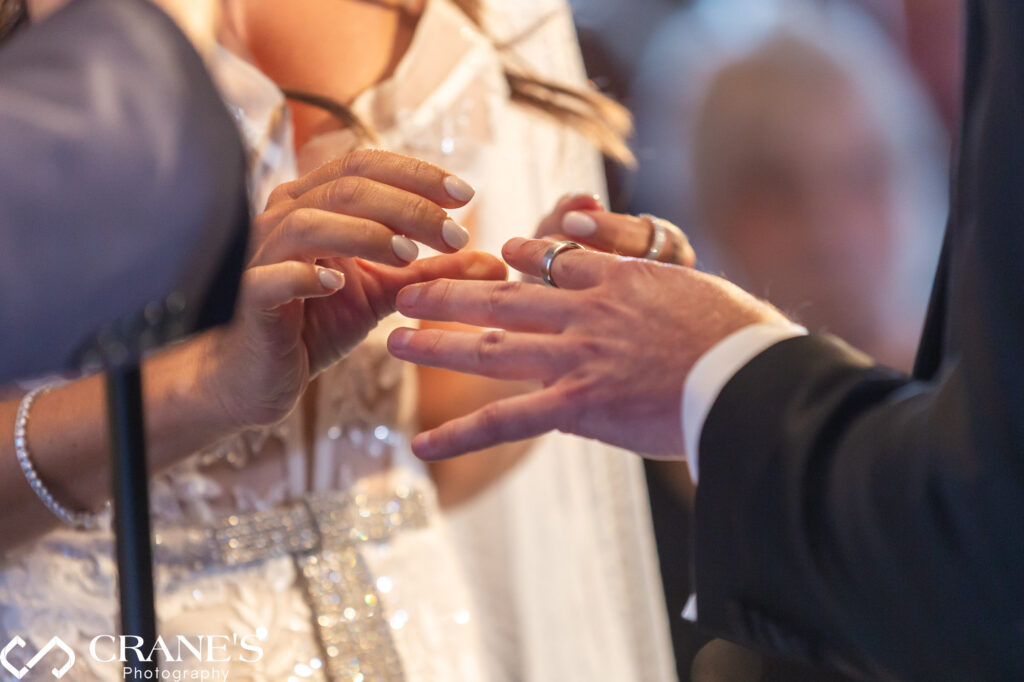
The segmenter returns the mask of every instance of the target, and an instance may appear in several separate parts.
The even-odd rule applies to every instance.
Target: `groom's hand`
[[[398,295],[398,310],[409,317],[498,328],[482,332],[398,329],[389,338],[389,348],[396,357],[421,364],[503,379],[538,380],[542,387],[531,393],[499,401],[416,437],[412,446],[418,457],[436,460],[558,430],[600,440],[649,455],[667,458],[683,456],[681,406],[683,385],[695,361],[724,337],[752,323],[787,321],[781,313],[727,281],[687,268],[581,250],[560,253],[552,264],[552,278],[559,288],[516,282],[474,282],[443,280],[407,287]],[[544,254],[554,241],[513,239],[502,252],[509,265],[528,275],[541,276]]]

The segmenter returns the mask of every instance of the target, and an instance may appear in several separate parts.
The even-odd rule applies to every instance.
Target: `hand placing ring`
[[[552,277],[552,268],[556,257],[563,252],[570,250],[583,248],[580,244],[570,241],[560,241],[550,246],[543,255],[541,266],[541,275],[544,282],[549,286],[558,288]]]

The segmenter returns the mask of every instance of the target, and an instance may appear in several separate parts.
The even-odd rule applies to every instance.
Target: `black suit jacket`
[[[113,325],[110,333],[127,337],[139,320],[154,332],[174,333],[167,321],[185,332],[229,317],[242,264],[248,221],[244,151],[237,130],[198,54],[169,18],[144,0],[75,0],[47,20],[19,31],[0,48],[0,380],[29,376],[70,365],[103,327]],[[172,291],[178,294],[168,307],[162,304]]]
[[[701,437],[695,556],[699,622],[734,640],[778,653],[868,672],[868,676],[921,680],[1024,680],[1024,1],[978,0],[969,3],[965,109],[950,221],[915,373],[911,378],[883,369],[836,339],[816,335],[782,342],[756,357],[726,385],[709,414]]]

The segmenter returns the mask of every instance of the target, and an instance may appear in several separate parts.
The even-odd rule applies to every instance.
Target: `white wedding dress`
[[[161,636],[256,635],[264,654],[260,660],[222,663],[171,662],[166,669],[220,671],[230,679],[275,682],[302,680],[516,681],[671,680],[674,673],[640,460],[633,455],[560,434],[542,438],[517,466],[477,497],[446,514],[439,509],[430,476],[407,446],[414,428],[415,370],[388,356],[383,339],[402,320],[387,320],[346,359],[322,375],[292,416],[274,428],[244,433],[155,476],[152,483],[159,627]],[[475,247],[496,252],[507,238],[531,234],[538,220],[565,191],[604,189],[599,158],[576,133],[509,103],[502,55],[449,0],[428,0],[411,45],[392,77],[359,96],[352,109],[380,134],[382,146],[436,162],[473,182],[479,191],[472,204]],[[58,635],[78,653],[70,679],[83,682],[120,680],[120,667],[88,656],[90,639],[117,633],[115,569],[109,525],[87,533],[62,528],[7,556],[0,565],[0,643],[22,636],[29,655]],[[253,206],[262,207],[272,187],[351,149],[356,142],[348,130],[321,135],[295,154],[282,93],[249,63],[221,49],[212,60],[213,71],[251,149]],[[526,0],[487,6],[488,30],[498,41],[520,37],[509,51],[550,79],[583,84],[582,68],[568,9],[563,0]]]

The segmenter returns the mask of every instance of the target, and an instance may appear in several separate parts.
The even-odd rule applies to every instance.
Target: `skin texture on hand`
[[[438,278],[505,279],[507,270],[497,257],[461,250],[461,228],[452,221],[445,210],[465,205],[473,193],[464,182],[453,192],[449,174],[437,166],[408,157],[380,151],[357,151],[278,188],[269,198],[267,210],[256,218],[253,229],[254,255],[243,278],[239,314],[231,327],[218,332],[210,346],[210,389],[239,427],[276,422],[290,412],[312,378],[348,353],[375,327],[378,321],[395,310],[395,296],[406,285]],[[414,240],[447,254],[417,261]]]
[[[574,234],[569,237],[594,249],[624,255],[645,255],[652,240],[652,224],[646,219],[606,212],[599,196],[589,192],[577,192],[564,195],[538,224],[534,237],[566,238],[561,236],[572,232],[571,219],[589,221],[590,230],[585,234]],[[419,424],[424,431],[470,414],[490,403],[524,394],[537,388],[536,382],[511,382],[429,367],[419,366]],[[476,495],[514,466],[530,450],[532,439],[498,445],[460,457],[432,462],[430,468],[443,508],[458,505]],[[664,260],[692,266],[695,257],[682,231],[673,226],[663,252]],[[462,331],[481,331],[478,327],[442,322],[423,321],[420,329],[435,328]]]
[[[560,290],[529,283],[436,281],[405,288],[397,299],[398,310],[409,317],[471,324],[495,329],[477,332],[398,329],[389,338],[389,348],[396,357],[417,363],[503,379],[540,381],[542,388],[531,393],[500,400],[416,437],[412,446],[418,457],[436,460],[557,430],[603,441],[661,459],[683,458],[681,406],[683,384],[697,359],[724,337],[752,323],[787,321],[781,313],[726,281],[688,268],[576,249],[557,256],[552,275]],[[505,245],[504,258],[515,269],[537,278],[544,254],[553,241],[515,239]]]

